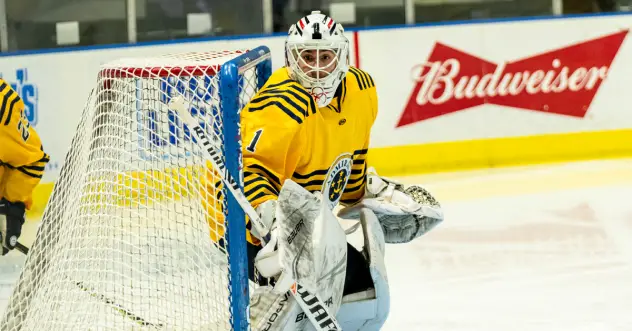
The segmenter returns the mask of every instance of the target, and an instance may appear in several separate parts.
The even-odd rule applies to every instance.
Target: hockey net
[[[34,243],[8,305],[0,330],[221,330],[242,329],[245,307],[234,307],[240,296],[234,285],[236,268],[245,267],[231,265],[230,253],[245,254],[245,249],[229,250],[230,245],[245,247],[245,243],[228,243],[226,224],[244,222],[243,214],[231,215],[227,212],[227,195],[218,176],[205,161],[203,153],[175,113],[167,107],[169,99],[180,94],[190,103],[192,112],[215,142],[223,143],[238,136],[225,137],[224,122],[228,111],[236,115],[255,93],[269,74],[269,55],[259,48],[257,52],[234,51],[178,54],[141,59],[124,59],[104,65],[98,76],[98,82],[86,105],[60,175],[46,209]],[[220,79],[231,79],[238,99],[225,102],[220,92]],[[249,56],[238,69],[238,77],[222,77],[220,72],[228,61],[234,61]],[[224,157],[240,158],[240,154],[224,149]]]

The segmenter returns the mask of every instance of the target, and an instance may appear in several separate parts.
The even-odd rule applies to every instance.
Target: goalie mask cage
[[[191,114],[198,119],[214,142],[220,145],[227,169],[243,188],[239,112],[271,75],[270,49],[261,46],[250,51],[235,51],[175,54],[143,59],[122,59],[102,66],[96,84],[84,110],[60,175],[44,213],[36,238],[2,320],[1,330],[245,330],[249,328],[249,292],[254,284],[248,280],[245,215],[230,193],[226,190],[187,128],[167,105],[172,96],[182,95],[190,106]]]

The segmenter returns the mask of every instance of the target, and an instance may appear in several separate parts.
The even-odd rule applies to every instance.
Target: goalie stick
[[[220,174],[220,178],[252,222],[253,226],[257,227],[260,233],[265,233],[265,227],[258,214],[242,192],[238,184],[230,174],[227,169],[221,158],[221,152],[207,136],[204,130],[191,114],[182,96],[180,95],[172,98],[169,103],[169,108],[176,111],[185,124],[186,123],[190,130],[197,138],[197,142],[205,153],[206,158]],[[318,331],[342,330],[335,317],[330,314],[322,300],[314,294],[311,293],[302,286],[298,282],[294,281],[289,291],[298,303],[314,327]]]
[[[162,328],[164,324],[157,324],[149,322],[117,303],[103,295],[95,292],[93,288],[89,287],[82,282],[76,282],[75,285],[79,288],[87,293],[91,296],[111,306],[115,311],[123,316],[128,318],[132,320],[142,326],[149,326],[155,328]],[[28,255],[29,248],[18,242],[14,248],[25,255]]]
[[[29,251],[29,248],[25,246],[19,242],[17,242],[15,248],[19,251],[25,255],[27,255]]]

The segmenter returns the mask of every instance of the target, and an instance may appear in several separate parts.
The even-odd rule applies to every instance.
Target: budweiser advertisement
[[[412,77],[414,86],[397,124],[400,127],[485,104],[491,104],[553,114],[557,116],[584,117],[601,85],[607,78],[610,67],[629,31],[625,30],[608,34],[595,38],[534,54],[526,54],[520,59],[508,59],[504,62],[494,63],[472,54],[459,50],[458,46],[450,45],[437,41],[425,61],[412,67]]]

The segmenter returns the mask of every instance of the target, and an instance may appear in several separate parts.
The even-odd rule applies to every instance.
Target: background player
[[[348,64],[349,44],[342,26],[326,15],[315,10],[290,28],[285,50],[286,65],[274,72],[264,86],[241,112],[245,195],[260,214],[267,227],[260,233],[248,223],[249,258],[251,262],[250,276],[253,277],[253,263],[261,275],[278,281],[285,270],[277,249],[279,224],[288,224],[288,215],[281,212],[279,196],[286,180],[294,181],[305,191],[320,192],[328,179],[332,188],[321,196],[330,208],[329,215],[339,202],[348,207],[341,212],[346,217],[355,217],[360,207],[370,207],[380,218],[379,232],[383,231],[386,242],[407,242],[423,234],[442,221],[443,217],[439,204],[423,189],[414,186],[405,191],[403,186],[380,177],[366,164],[371,129],[377,115],[378,102],[374,79],[369,74]],[[341,293],[335,293],[330,308],[334,315],[339,306],[344,330],[354,330],[363,324],[363,330],[379,329],[387,317],[389,308],[389,296],[382,256],[369,255],[372,246],[383,246],[384,242],[375,242],[381,235],[365,235],[364,255],[343,239],[342,247],[347,246],[346,252],[342,252],[343,276],[331,283],[344,282]],[[309,327],[296,304],[285,304],[282,290],[275,293],[265,287],[254,295],[251,310],[254,326],[268,316],[279,315],[265,329],[292,330]],[[370,316],[360,313],[367,301],[376,307],[376,315]],[[343,296],[356,298],[340,305]],[[325,271],[316,270],[313,274],[320,275]],[[328,263],[336,264],[334,256]],[[267,245],[261,249],[262,239]],[[311,208],[307,203],[302,208]]]
[[[24,103],[15,90],[5,81],[0,78],[0,146],[0,206],[0,233],[2,237],[2,256],[14,248],[21,233],[22,226],[25,220],[25,210],[30,208],[32,204],[32,192],[35,186],[40,182],[46,165],[50,158],[43,150],[41,141],[35,130],[31,127],[24,111]]]

